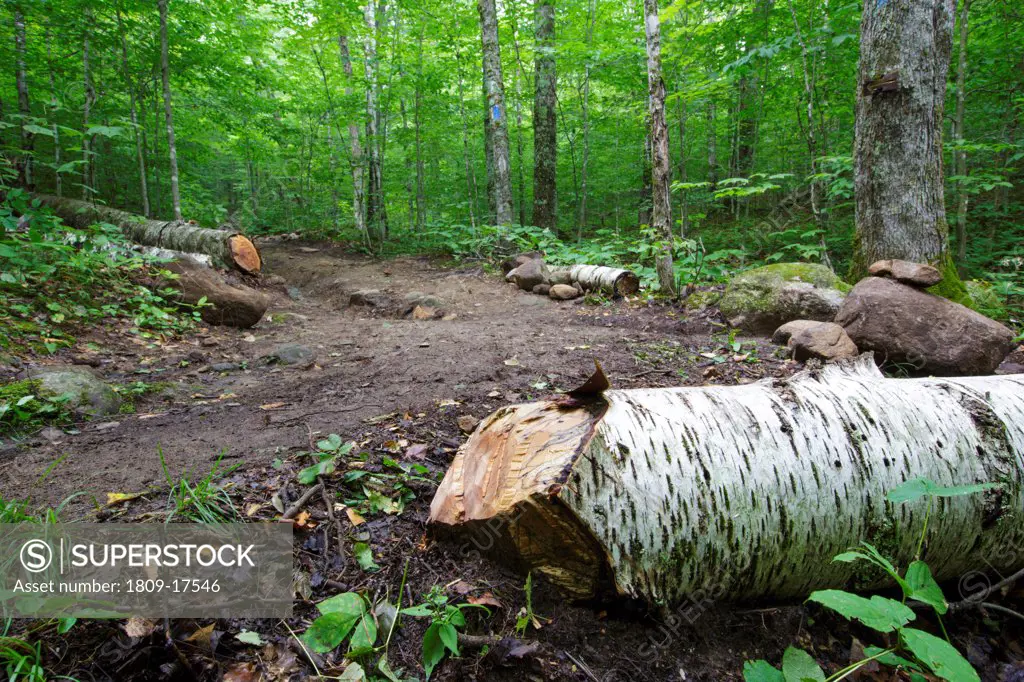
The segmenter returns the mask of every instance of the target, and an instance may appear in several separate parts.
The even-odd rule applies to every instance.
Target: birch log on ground
[[[999,482],[1003,487],[983,494],[939,499],[929,521],[926,560],[941,581],[981,567],[1010,572],[1024,565],[1024,492],[1024,375],[936,379],[888,379],[881,375],[869,357],[781,380],[746,385],[607,391],[587,402],[569,398],[504,407],[485,420],[458,453],[432,503],[430,519],[435,531],[467,535],[480,548],[496,547],[580,599],[610,592],[666,607],[698,593],[718,599],[802,598],[815,589],[844,586],[862,590],[882,584],[860,565],[831,562],[833,556],[864,540],[878,545],[901,567],[913,559],[926,512],[926,500],[894,506],[884,495],[906,480],[926,477],[941,485]]]
[[[575,265],[564,267],[550,267],[550,278],[552,283],[578,284],[586,291],[601,291],[614,296],[624,296],[636,293],[640,287],[639,280],[635,273],[628,270],[604,266],[590,265]]]
[[[228,230],[203,228],[188,222],[150,220],[129,212],[76,200],[45,195],[34,195],[69,225],[81,229],[98,222],[106,222],[119,227],[126,238],[139,244],[189,254],[200,254],[209,256],[213,265],[227,269],[235,269],[248,274],[257,274],[261,271],[262,262],[259,252],[251,240],[239,233]]]

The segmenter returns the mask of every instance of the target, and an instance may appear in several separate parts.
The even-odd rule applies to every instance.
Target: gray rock
[[[550,287],[549,297],[556,300],[571,300],[580,296],[581,292],[576,288],[567,284],[557,284]]]
[[[269,363],[276,363],[284,365],[312,365],[315,360],[316,355],[314,351],[306,346],[299,344],[288,344],[277,347],[261,359]]]
[[[839,324],[824,322],[806,327],[793,334],[788,343],[793,352],[794,360],[803,361],[813,358],[824,360],[838,360],[858,357],[858,348]]]
[[[823,323],[819,321],[809,320],[794,320],[779,327],[774,333],[771,340],[773,344],[786,346],[793,336],[806,329]]]
[[[539,284],[544,284],[549,283],[550,273],[547,267],[542,260],[536,259],[532,259],[517,267],[508,273],[506,280],[515,282],[519,288],[525,291],[530,291]]]
[[[850,293],[834,321],[842,326],[861,351],[874,351],[877,361],[897,366],[910,374],[947,376],[992,374],[1011,350],[1014,334],[1010,329],[962,305],[913,287],[885,278],[869,277],[860,281]]]
[[[547,284],[539,284],[534,286],[532,290],[532,294],[543,296],[548,296],[551,289],[551,285]]]
[[[875,262],[868,269],[869,274],[873,276],[890,278],[905,284],[925,288],[938,284],[943,278],[939,270],[930,265],[895,259],[888,259]]]
[[[420,306],[434,308],[440,308],[444,307],[444,301],[436,295],[416,291],[407,293],[404,299],[409,306]]]
[[[386,305],[388,301],[388,297],[382,292],[378,290],[361,290],[352,293],[349,299],[349,306],[380,307]]]
[[[797,263],[780,263],[745,271],[730,281],[719,304],[720,309],[732,326],[758,334],[768,335],[785,323],[795,320],[831,321],[840,307],[849,288],[829,269],[819,264]]]
[[[121,404],[121,398],[113,389],[101,380],[89,369],[83,366],[44,368],[35,370],[30,377],[39,381],[42,388],[49,393],[60,396],[65,395],[69,396],[68,406],[77,414],[91,416],[118,414]]]
[[[235,370],[239,368],[239,363],[223,362],[220,363],[215,363],[210,366],[210,369],[215,372],[226,372]]]

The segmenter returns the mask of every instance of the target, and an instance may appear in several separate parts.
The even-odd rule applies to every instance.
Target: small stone
[[[235,370],[239,368],[239,366],[237,363],[225,362],[215,363],[210,366],[210,370],[217,372],[226,372]]]
[[[114,429],[120,426],[120,422],[112,421],[98,424],[94,426],[94,430],[99,431],[105,431]]]
[[[282,285],[286,283],[285,278],[280,275],[272,274],[265,277],[263,281],[265,285],[275,286]]]
[[[207,355],[198,349],[194,349],[189,352],[186,357],[188,361],[193,362],[205,362]]]
[[[352,293],[349,299],[349,306],[381,307],[387,304],[387,296],[380,290],[362,290]]]
[[[303,296],[299,287],[293,286],[287,286],[286,291],[287,295],[293,300],[298,301],[303,299]]]
[[[805,320],[795,320],[786,323],[779,327],[774,333],[771,339],[772,343],[783,346],[787,345],[792,337],[808,328],[816,326],[823,323],[821,321]]]
[[[416,305],[412,311],[412,319],[421,321],[433,319],[436,315],[436,310],[431,307]]]
[[[415,291],[409,293],[404,297],[407,304],[415,306],[417,305],[434,308],[440,308],[444,306],[444,301],[440,298],[432,294]]]
[[[794,358],[799,361],[805,361],[811,358],[815,358],[823,360],[838,360],[858,357],[858,348],[840,325],[826,322],[813,325],[793,334],[789,341],[789,345],[793,351]]]
[[[204,337],[200,339],[200,345],[204,347],[214,347],[220,344],[219,343],[218,340],[212,337]]]
[[[533,294],[544,296],[548,296],[551,289],[551,285],[547,284],[539,284],[534,286],[532,290]]]
[[[479,423],[479,420],[475,417],[471,415],[463,415],[457,418],[457,423],[460,430],[465,434],[469,434],[473,432]]]
[[[261,359],[269,363],[277,363],[285,365],[312,365],[315,360],[315,355],[314,351],[307,347],[300,344],[288,344],[277,347]]]
[[[71,357],[72,364],[76,365],[89,366],[97,369],[102,363],[101,359],[97,356],[89,355],[76,355]]]
[[[902,283],[922,288],[926,288],[938,284],[943,278],[939,270],[930,265],[895,259],[887,259],[875,262],[868,269],[869,274],[878,277],[893,279]]]
[[[50,394],[58,396],[65,395],[69,396],[68,404],[76,413],[91,416],[118,414],[122,400],[115,391],[101,380],[89,369],[79,366],[71,367],[56,367],[37,370],[31,378],[39,380],[41,387]]]
[[[571,285],[563,284],[557,284],[552,286],[549,292],[549,297],[556,300],[571,300],[581,296],[581,291]]]
[[[52,427],[47,427],[41,430],[39,435],[46,440],[52,443],[55,443],[61,441],[65,438],[65,433],[60,429],[50,426]]]

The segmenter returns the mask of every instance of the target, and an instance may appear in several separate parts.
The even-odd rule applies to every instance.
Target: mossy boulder
[[[723,292],[719,289],[696,290],[686,298],[685,303],[687,310],[696,311],[716,304],[723,298]]]
[[[77,414],[89,416],[100,416],[118,414],[121,406],[121,398],[114,390],[95,375],[90,369],[80,366],[40,368],[33,372],[31,378],[39,383],[42,390],[52,396],[68,396],[67,406]]]
[[[990,283],[977,280],[968,280],[964,282],[968,294],[971,300],[971,308],[988,317],[997,320],[1005,320],[1007,316],[1007,311],[1003,302],[993,289]]]
[[[798,320],[832,321],[850,287],[828,268],[820,264],[802,263],[778,263],[749,270],[734,277],[729,283],[719,305],[723,314],[733,326],[755,334],[769,335],[786,322]]]

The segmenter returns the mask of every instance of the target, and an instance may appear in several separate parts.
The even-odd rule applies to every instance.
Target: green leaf
[[[358,542],[354,544],[353,552],[360,567],[366,572],[375,572],[379,570],[379,566],[375,563],[372,551],[369,545],[364,542]]]
[[[743,669],[743,674],[744,682],[786,682],[783,673],[764,660],[758,660],[754,661],[745,661]]]
[[[304,644],[317,653],[326,653],[333,650],[340,645],[358,620],[358,616],[354,617],[350,613],[336,612],[331,612],[316,618],[301,638]]]
[[[940,616],[948,612],[948,605],[940,587],[934,579],[927,564],[922,561],[914,561],[908,567],[905,578],[909,591],[908,597],[915,600],[931,605]]]
[[[350,662],[341,675],[336,679],[340,682],[367,682],[368,679],[362,666],[358,663],[354,662]]]
[[[235,637],[238,641],[255,646],[262,646],[264,642],[258,633],[246,630],[242,630]]]
[[[299,471],[297,475],[297,479],[300,483],[308,485],[314,483],[319,475],[326,475],[334,472],[336,468],[335,458],[331,457]]]
[[[57,633],[61,634],[65,634],[75,625],[77,621],[77,617],[67,617],[58,619]]]
[[[424,604],[414,606],[401,609],[400,613],[404,615],[408,615],[416,617],[425,617],[430,616],[434,613],[428,606]]]
[[[901,637],[908,650],[938,676],[951,682],[980,682],[980,678],[969,662],[947,641],[923,631],[911,628],[905,628],[900,631]]]
[[[423,638],[423,661],[426,680],[428,679],[436,665],[445,657],[446,649],[439,635],[440,623],[433,623],[427,629]]]
[[[877,660],[884,665],[895,668],[903,668],[914,671],[920,671],[921,667],[915,663],[895,654],[890,652],[878,657]],[[871,658],[883,653],[885,650],[878,647],[870,646],[864,648],[864,653],[866,657]]]
[[[785,682],[825,682],[826,677],[817,662],[806,651],[790,646],[784,652],[782,669]]]
[[[27,124],[23,126],[23,130],[30,133],[44,135],[52,138],[54,134],[52,130],[35,124]]]
[[[359,594],[351,592],[339,594],[318,603],[317,607],[321,614],[336,613],[344,613],[350,615],[354,620],[360,617],[366,610],[365,602]]]
[[[449,623],[440,623],[438,633],[441,640],[445,647],[455,655],[459,655],[458,646],[458,637],[456,628]]]
[[[926,478],[917,478],[905,482],[887,493],[886,498],[892,503],[903,503],[917,500],[924,496],[947,497],[956,497],[969,495],[1000,487],[1000,484],[992,483],[971,484],[954,486],[941,486]]]
[[[881,632],[891,632],[914,620],[915,614],[909,607],[895,600],[875,595],[869,599],[840,590],[822,590],[813,592],[808,599],[833,610],[848,619],[858,620],[866,626]]]
[[[358,623],[352,635],[351,642],[351,652],[357,655],[372,650],[377,638],[377,626],[376,621],[372,613],[366,612]]]

